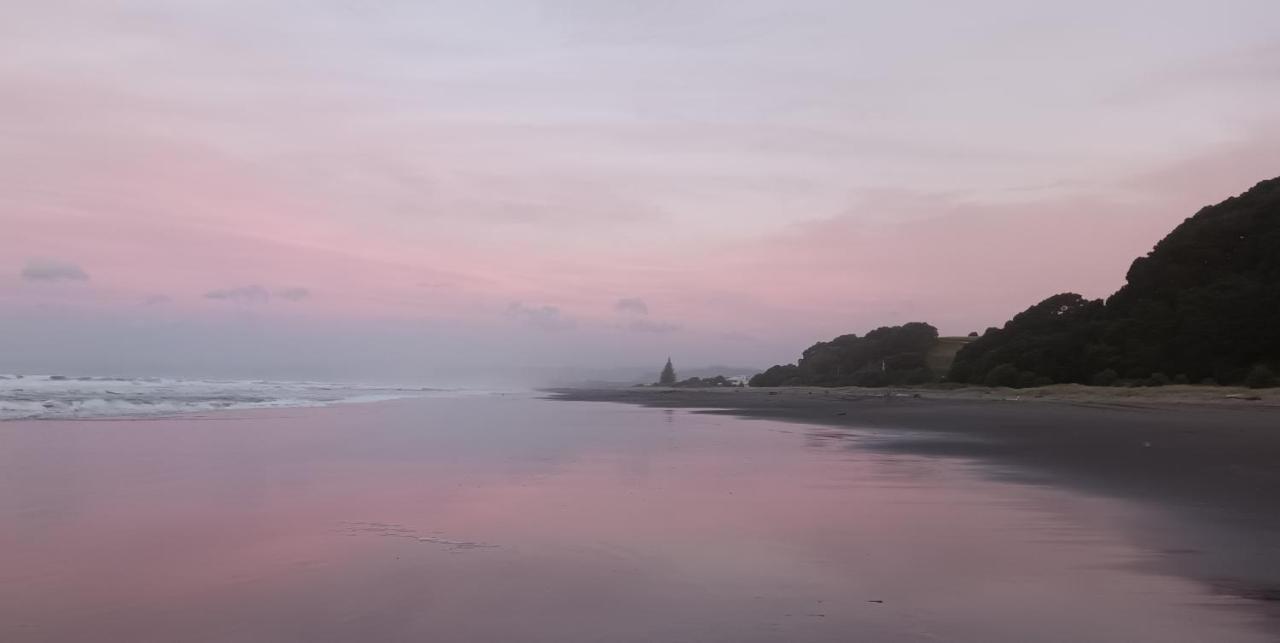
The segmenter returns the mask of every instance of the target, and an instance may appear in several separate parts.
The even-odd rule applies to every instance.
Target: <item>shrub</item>
[[[1280,379],[1270,368],[1265,365],[1256,365],[1249,373],[1245,379],[1245,384],[1251,388],[1268,388],[1280,386]]]
[[[1162,372],[1156,372],[1149,378],[1149,386],[1166,386],[1172,383],[1169,377]]]
[[[857,373],[852,376],[852,386],[865,387],[875,388],[889,386],[889,381],[885,374],[879,371],[871,370],[873,371],[865,371]]]
[[[1146,380],[1150,375],[1150,371],[1141,366],[1134,366],[1127,369],[1124,374],[1124,378],[1127,380],[1135,380],[1141,382]]]
[[[1036,379],[1037,377],[1035,373],[1028,371],[1023,371],[1018,374],[1017,381],[1017,388],[1031,388],[1036,386]]]
[[[1113,386],[1117,383],[1119,376],[1117,372],[1113,369],[1108,368],[1093,375],[1090,383],[1095,386],[1102,386],[1106,387]]]
[[[931,370],[926,367],[922,367],[910,371],[906,373],[905,380],[906,384],[911,385],[920,385],[932,382],[936,379]]]
[[[1011,364],[1004,363],[995,367],[988,372],[984,382],[985,386],[996,387],[1012,387],[1017,385],[1019,376],[1018,369]]]
[[[776,365],[759,374],[751,377],[748,384],[752,387],[774,387],[800,384],[798,367],[792,364],[786,365]]]

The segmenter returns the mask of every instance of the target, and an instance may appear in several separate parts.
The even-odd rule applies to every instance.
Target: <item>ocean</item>
[[[420,397],[482,393],[477,391],[384,385],[343,384],[322,382],[218,379],[185,379],[175,378],[0,374],[0,420],[27,419],[70,419],[150,417],[213,411],[320,406]]]

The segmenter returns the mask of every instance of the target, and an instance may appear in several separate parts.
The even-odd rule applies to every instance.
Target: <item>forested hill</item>
[[[1103,384],[1126,382],[1160,384],[1172,381],[1271,384],[1280,365],[1280,178],[1264,181],[1243,194],[1198,211],[1159,242],[1149,254],[1134,261],[1127,274],[1125,286],[1105,301],[1091,301],[1071,293],[1055,295],[1013,318],[1002,329],[992,329],[959,352],[948,379],[955,381],[999,385],[1052,381]]]
[[[805,350],[796,364],[776,365],[750,379],[750,386],[757,387],[805,385],[812,386],[878,386],[927,383],[935,378],[928,366],[929,354],[938,344],[938,330],[927,323],[914,322],[899,326],[878,328],[861,337],[854,334],[843,335],[829,341],[819,342]]]

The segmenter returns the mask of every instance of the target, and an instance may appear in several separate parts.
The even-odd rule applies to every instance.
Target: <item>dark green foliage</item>
[[[908,384],[922,384],[935,380],[926,363],[926,354],[937,344],[938,334],[936,328],[926,323],[913,322],[900,326],[878,328],[861,337],[851,334],[815,344],[805,351],[796,365],[784,365],[774,366],[749,380],[751,386],[775,386],[798,385],[823,386],[864,386],[871,387]]]
[[[1054,382],[1046,376],[1038,375],[1030,371],[1022,371],[1018,373],[1015,386],[1017,388],[1031,388],[1052,385]]]
[[[1104,303],[1071,294],[1056,295],[1025,311],[998,330],[991,330],[959,352],[949,378],[961,382],[984,382],[991,371],[1003,363],[1060,382],[1104,384],[1117,381],[1103,373],[1123,374],[1124,379],[1149,385],[1208,380],[1231,384],[1244,382],[1256,362],[1280,363],[1280,182],[1280,178],[1262,182],[1244,194],[1204,209],[1178,226],[1146,256],[1133,261],[1124,286]],[[1171,381],[1167,373],[1179,374]]]
[[[1097,386],[1112,386],[1116,384],[1119,378],[1118,373],[1113,369],[1108,368],[1098,372],[1091,379],[1090,384]]]
[[[671,386],[689,388],[726,387],[736,387],[741,385],[721,375],[707,378],[693,377],[671,384]]]
[[[1018,383],[1019,373],[1016,367],[1011,364],[1006,363],[997,365],[985,374],[983,381],[983,385],[994,387],[1015,387]]]
[[[776,365],[759,374],[752,377],[747,384],[752,387],[771,387],[800,385],[799,370],[797,366],[790,364],[786,365]]]
[[[660,375],[658,384],[668,386],[676,384],[677,380],[677,376],[670,358],[669,357]]]
[[[1257,365],[1250,371],[1245,380],[1245,384],[1251,388],[1268,388],[1280,386],[1280,378],[1268,367],[1264,365]]]
[[[919,385],[929,383],[934,381],[935,377],[932,371],[926,367],[920,367],[906,371],[900,378],[903,383],[909,385]]]
[[[1002,386],[1018,386],[1017,374],[1023,370],[1031,373],[1027,386],[1039,375],[1050,382],[1085,382],[1100,370],[1096,336],[1101,331],[1097,321],[1103,309],[1102,301],[1084,299],[1075,293],[1064,293],[1049,298],[1017,315],[1001,329],[990,329],[982,336],[958,351],[949,379],[960,382],[986,383],[989,372],[1003,365],[1009,365],[1015,376],[1011,379],[1001,376]]]

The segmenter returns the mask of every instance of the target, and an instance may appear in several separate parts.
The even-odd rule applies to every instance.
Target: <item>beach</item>
[[[309,407],[252,408],[129,418],[0,421],[0,641],[58,643],[89,640],[278,641],[710,641],[741,642],[928,641],[1271,641],[1278,631],[1269,600],[1276,539],[1244,496],[1198,522],[1111,479],[1093,486],[1075,484],[1068,471],[1034,463],[1037,448],[999,437],[1036,417],[1047,427],[1073,417],[1095,423],[1117,411],[915,398],[817,402],[806,392],[567,392],[582,399],[647,399],[648,406],[548,399],[539,393],[479,393]],[[1156,498],[1208,501],[1210,491],[1154,489]],[[1170,449],[1157,442],[1116,448],[1161,454]],[[1067,463],[1102,445],[1085,437]],[[935,425],[949,417],[950,434],[907,428]],[[1131,436],[1168,435],[1168,428],[1151,424]],[[1219,460],[1228,458],[1238,439],[1222,441]]]
[[[1220,387],[1175,387],[1132,389],[1057,386],[1027,390],[971,388],[967,389],[749,388],[685,389],[650,387],[557,390],[552,395],[565,400],[629,403],[660,408],[678,408],[764,420],[782,420],[828,427],[832,436],[869,428],[885,430],[887,435],[874,443],[860,442],[858,447],[894,452],[967,458],[1002,467],[992,475],[1081,490],[1094,495],[1127,499],[1160,510],[1161,521],[1136,526],[1135,531],[1151,548],[1170,553],[1160,563],[1223,591],[1258,599],[1274,614],[1280,601],[1280,394],[1275,390],[1258,391]]]

